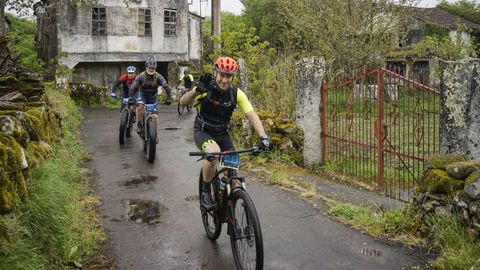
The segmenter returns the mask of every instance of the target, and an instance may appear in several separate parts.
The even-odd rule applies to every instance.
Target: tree
[[[449,3],[444,0],[438,4],[436,7],[442,9],[451,13],[457,15],[466,19],[480,24],[480,3],[476,3],[479,1],[473,0],[460,0],[455,3]]]
[[[296,47],[324,56],[327,64],[327,76],[331,79],[352,69],[356,69],[381,62],[386,52],[396,48],[399,36],[403,31],[402,26],[410,10],[404,7],[414,5],[415,0],[365,0],[361,1],[349,0],[331,0],[327,1],[309,0],[280,0],[282,6],[292,28],[289,39],[296,41]]]
[[[35,1],[36,0],[0,0],[0,36],[5,36],[6,32],[5,25],[6,21],[5,20],[5,9],[7,6],[9,10],[13,10],[19,14],[25,14],[33,5]]]
[[[276,47],[284,47],[287,43],[287,39],[288,37],[286,33],[289,27],[285,16],[282,12],[280,0],[241,0],[242,4],[244,5],[243,20],[248,27],[253,27],[257,30],[256,33],[260,38],[261,41],[268,41],[271,46]]]

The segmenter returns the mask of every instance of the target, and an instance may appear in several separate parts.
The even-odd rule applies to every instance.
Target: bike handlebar
[[[203,157],[210,156],[221,156],[229,154],[251,153],[259,153],[264,151],[262,150],[257,147],[251,147],[253,148],[242,150],[229,151],[215,152],[189,152],[189,156],[199,156]]]

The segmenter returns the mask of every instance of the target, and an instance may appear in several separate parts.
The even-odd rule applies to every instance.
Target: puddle
[[[157,202],[153,201],[135,199],[131,199],[126,202],[126,206],[125,217],[128,220],[132,220],[138,223],[145,223],[152,224],[160,222],[160,216],[161,212],[165,211],[167,208]]]
[[[131,180],[126,181],[124,185],[127,186],[136,186],[143,183],[148,184],[157,180],[158,178],[159,177],[147,174],[140,174],[142,175],[138,175],[131,178]]]
[[[177,127],[168,127],[163,129],[168,130],[178,130],[182,128]]]
[[[362,255],[374,257],[377,257],[382,255],[382,251],[374,249],[367,248],[363,248],[362,251]]]
[[[188,201],[195,201],[195,202],[199,201],[199,195],[192,195],[185,197],[185,200]]]

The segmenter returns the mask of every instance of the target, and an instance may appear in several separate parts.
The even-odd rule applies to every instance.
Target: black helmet
[[[146,67],[149,68],[157,68],[157,64],[156,60],[152,57],[151,57],[147,59],[145,63]]]
[[[190,73],[190,72],[189,68],[187,68],[184,70],[184,74]]]

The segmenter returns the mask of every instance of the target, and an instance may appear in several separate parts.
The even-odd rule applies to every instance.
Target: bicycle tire
[[[125,143],[126,132],[127,128],[128,120],[128,112],[127,110],[123,110],[121,114],[121,117],[119,129],[119,144],[122,145]]]
[[[146,144],[147,160],[149,163],[153,163],[155,159],[156,149],[156,143],[157,133],[155,119],[148,119],[147,122],[146,127],[147,137]]]
[[[242,189],[236,189],[231,196],[233,211],[232,210],[233,216],[232,215],[233,224],[229,223],[231,247],[237,269],[242,270],[252,269],[259,270],[263,269],[264,256],[263,249],[263,242],[261,228],[258,215],[252,200],[246,191]],[[244,249],[250,249],[255,247],[255,252],[251,256],[247,255],[248,250],[241,250]]]
[[[192,110],[193,106],[194,105],[187,105],[186,108],[187,106],[187,111],[190,112]]]
[[[222,228],[222,223],[219,217],[218,209],[214,209],[206,213],[201,213],[202,217],[202,221],[208,240],[215,241],[220,236]],[[215,194],[218,194],[219,185],[218,178],[211,182],[212,199],[213,197],[217,203],[218,196],[215,196]],[[200,170],[199,181],[199,203],[201,203],[202,184],[203,178],[202,170]]]
[[[133,125],[133,119],[134,115],[132,111],[129,108],[129,114],[128,123],[126,131],[126,137],[129,138],[131,137],[131,133]]]
[[[178,114],[181,115],[182,115],[185,109],[185,106],[180,104],[180,103],[179,101],[177,108]]]

